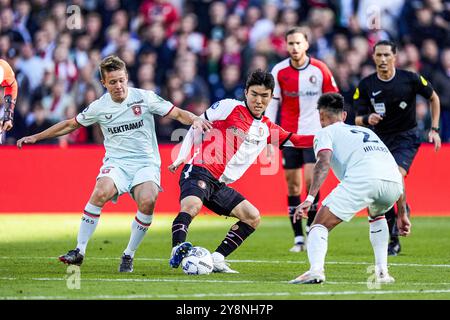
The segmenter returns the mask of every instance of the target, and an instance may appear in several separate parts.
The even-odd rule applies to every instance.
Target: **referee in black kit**
[[[356,113],[355,125],[371,126],[392,153],[404,178],[407,174],[420,145],[420,139],[416,119],[416,95],[418,94],[429,100],[431,107],[431,128],[428,136],[429,142],[433,142],[436,152],[441,148],[441,140],[439,134],[440,103],[439,98],[428,81],[416,73],[395,68],[396,54],[397,49],[395,43],[385,40],[376,43],[373,50],[373,57],[376,67],[376,73],[372,74],[361,80],[353,96],[353,106]],[[395,209],[393,208],[385,214],[389,226],[390,240],[388,251],[388,255],[397,255],[401,250],[396,220]],[[404,187],[404,193],[397,202],[398,219],[408,219],[409,213],[409,207],[406,202],[406,191]]]

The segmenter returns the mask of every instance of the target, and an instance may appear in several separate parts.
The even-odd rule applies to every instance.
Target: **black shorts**
[[[392,154],[398,166],[404,168],[408,172],[421,144],[420,139],[419,131],[415,128],[410,130],[398,133],[392,133],[387,135],[379,134],[379,136],[386,145]]]
[[[315,163],[316,161],[314,153],[313,148],[302,149],[291,147],[287,147],[282,150],[282,158],[283,156],[282,163],[284,169],[297,169],[302,168],[303,164],[310,163]]]
[[[219,181],[207,170],[205,168],[193,165],[185,165],[181,174],[179,182],[181,192],[180,193],[180,201],[188,196],[196,196],[201,199],[205,206],[212,211],[220,215],[229,216],[232,210],[245,199],[239,192],[229,187],[224,183]]]

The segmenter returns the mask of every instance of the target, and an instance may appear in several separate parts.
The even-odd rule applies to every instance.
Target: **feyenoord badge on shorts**
[[[198,180],[198,181],[197,183],[200,188],[205,189],[206,189],[206,183],[202,180]]]

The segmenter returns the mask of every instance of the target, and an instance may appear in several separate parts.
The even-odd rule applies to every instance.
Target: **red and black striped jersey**
[[[275,80],[274,98],[267,109],[265,114],[272,122],[276,121],[279,106],[280,108],[280,124],[285,130],[301,134],[314,134],[321,128],[317,103],[318,99],[323,93],[332,92],[338,92],[339,90],[331,72],[327,66],[319,60],[308,57],[308,61],[300,68],[292,67],[290,57],[275,65],[271,72]]]
[[[214,104],[201,116],[212,122],[214,128],[203,135],[202,141],[194,148],[194,155],[189,162],[206,169],[221,182],[231,183],[239,179],[254,162],[268,143],[282,147],[289,146],[301,148],[312,148],[313,135],[300,135],[286,131],[279,126],[273,123],[267,117],[255,118],[251,113],[244,102],[231,99],[223,99]],[[186,159],[191,150],[194,138],[193,130],[191,129],[183,142],[178,158],[174,163],[181,163]]]

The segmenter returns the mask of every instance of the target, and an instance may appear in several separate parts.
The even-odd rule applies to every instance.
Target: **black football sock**
[[[294,232],[295,237],[302,236],[303,236],[302,219],[298,219],[294,224],[293,219],[293,217],[297,206],[301,204],[300,196],[288,196],[288,207],[289,219],[291,223],[292,228]]]
[[[186,238],[187,238],[188,228],[192,220],[192,216],[185,212],[180,212],[174,220],[172,224],[172,247],[174,247],[179,244],[183,242],[185,242]]]
[[[255,229],[249,225],[241,221],[239,221],[231,227],[225,238],[215,251],[221,254],[225,257],[229,255],[241,245],[245,239],[253,233]]]

